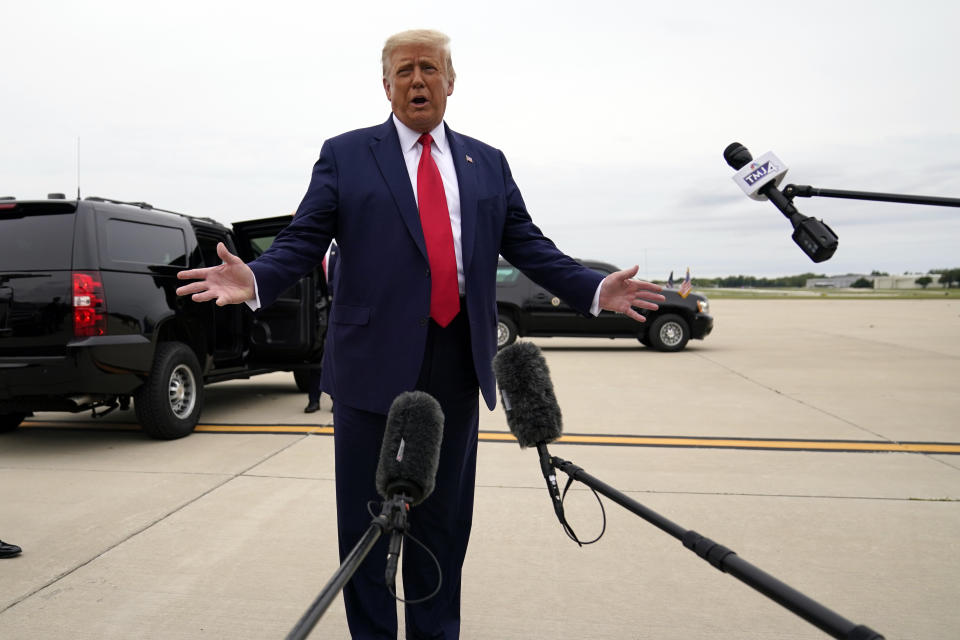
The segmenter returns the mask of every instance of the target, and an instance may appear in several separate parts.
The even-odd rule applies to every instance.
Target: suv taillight
[[[106,334],[106,306],[102,281],[99,271],[77,272],[72,273],[73,289],[73,314],[74,334],[77,337],[98,336]]]

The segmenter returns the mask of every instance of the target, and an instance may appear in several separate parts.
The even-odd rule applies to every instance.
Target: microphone
[[[500,351],[493,360],[493,366],[510,430],[517,439],[521,448],[536,446],[539,455],[541,470],[550,493],[555,511],[561,523],[565,523],[562,500],[546,444],[559,438],[562,433],[562,416],[554,391],[548,367],[539,348],[531,342],[517,342]]]
[[[813,261],[819,263],[832,257],[838,246],[838,237],[823,221],[802,215],[793,205],[791,200],[784,195],[777,187],[787,172],[785,165],[772,153],[765,154],[755,161],[748,149],[738,142],[734,142],[726,147],[723,154],[727,164],[737,171],[733,179],[752,199],[769,199],[785,217],[789,219],[794,227],[793,240]]]
[[[398,501],[400,506],[393,510],[391,539],[388,546],[387,562],[385,577],[387,585],[394,585],[403,532],[406,527],[406,514],[410,506],[420,505],[433,491],[439,462],[444,416],[439,403],[429,394],[418,391],[401,393],[394,401],[389,409],[375,481],[377,491],[386,501]]]

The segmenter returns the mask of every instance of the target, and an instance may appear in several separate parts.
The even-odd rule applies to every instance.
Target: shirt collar
[[[398,133],[401,148],[404,153],[411,151],[418,143],[421,133],[413,130],[404,124],[393,113],[392,118]],[[446,138],[445,126],[442,120],[439,125],[429,132],[433,140],[433,147],[442,154],[446,154],[449,149]]]

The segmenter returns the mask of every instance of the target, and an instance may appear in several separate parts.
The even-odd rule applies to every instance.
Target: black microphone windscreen
[[[562,435],[562,416],[554,391],[547,364],[538,347],[531,342],[517,342],[500,351],[493,360],[493,368],[500,390],[509,428],[519,442],[521,448],[535,446],[539,443],[550,443]]]
[[[752,155],[747,148],[738,142],[733,142],[725,148],[723,155],[725,160],[733,169],[738,171],[745,165],[753,160]]]
[[[394,401],[389,409],[375,481],[378,493],[386,499],[402,493],[410,497],[412,505],[418,505],[429,496],[435,486],[435,478],[439,462],[444,416],[439,403],[429,394],[418,391],[401,393]]]

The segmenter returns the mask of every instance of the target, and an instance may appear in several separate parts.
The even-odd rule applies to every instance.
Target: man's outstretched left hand
[[[635,310],[640,309],[654,310],[658,309],[657,303],[665,300],[664,296],[659,293],[663,288],[659,285],[633,278],[638,272],[640,266],[636,265],[630,268],[615,272],[605,277],[600,286],[599,308],[623,314],[639,322],[645,322],[646,318]]]

